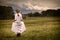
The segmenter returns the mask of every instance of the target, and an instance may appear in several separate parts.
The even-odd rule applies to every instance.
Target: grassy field
[[[60,40],[60,18],[56,17],[28,17],[25,19],[24,20],[26,26],[26,30],[22,35],[21,37],[16,37],[16,36],[11,30],[12,20],[0,20],[0,40]]]

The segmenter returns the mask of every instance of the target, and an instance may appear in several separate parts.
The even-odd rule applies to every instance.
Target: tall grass
[[[24,22],[26,27],[26,31],[24,33],[23,32],[21,37],[16,37],[16,33],[15,35],[11,30],[12,20],[0,20],[0,40],[60,40],[60,20],[59,22],[60,19],[57,17],[26,17],[28,18],[24,19]]]

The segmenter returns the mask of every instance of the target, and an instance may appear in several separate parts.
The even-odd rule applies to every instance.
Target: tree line
[[[30,17],[60,17],[60,9],[55,10],[49,9],[45,11],[40,12],[42,13],[36,12],[32,13],[31,11],[31,13],[23,14],[23,18]],[[6,6],[8,7],[4,6],[0,6],[0,20],[7,19],[13,19],[14,17],[14,13],[12,7]]]
[[[48,10],[40,12],[42,13],[37,12],[31,13],[33,12],[27,14],[29,15],[27,16],[32,17],[46,17],[44,16],[49,17],[60,17],[60,9],[54,10],[50,9]]]

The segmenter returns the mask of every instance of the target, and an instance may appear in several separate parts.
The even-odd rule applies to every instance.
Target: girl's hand
[[[16,20],[13,20],[14,23]]]

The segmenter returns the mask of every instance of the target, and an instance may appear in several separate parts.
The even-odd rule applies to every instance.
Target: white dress
[[[16,21],[12,23],[12,29],[11,30],[16,33],[21,33],[25,31],[26,30],[25,25],[23,21],[21,21],[22,17],[23,16],[19,13],[18,12],[19,16],[18,16],[16,12],[15,16],[15,19]]]

